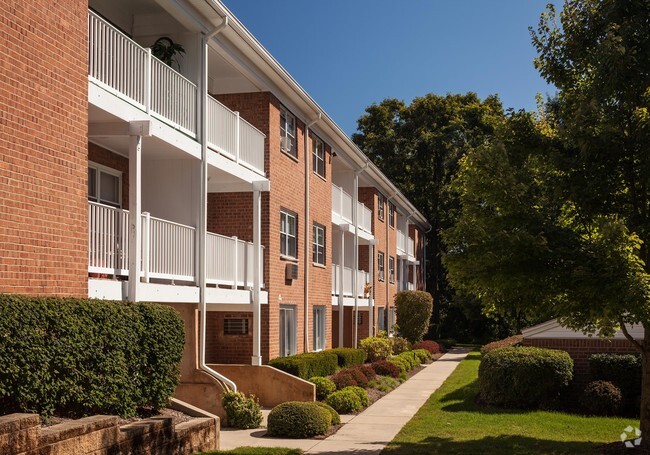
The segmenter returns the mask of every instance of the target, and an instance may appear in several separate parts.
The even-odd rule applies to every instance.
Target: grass
[[[203,452],[195,455],[300,455],[304,452],[298,449],[282,448],[253,447],[241,447],[236,449],[224,451],[217,451]]]
[[[626,418],[585,416],[556,412],[503,409],[478,405],[475,401],[478,388],[478,368],[481,355],[477,352],[472,352],[432,396],[382,453],[389,454],[484,454],[594,454],[602,444],[618,441],[622,430],[629,425],[639,426],[638,420]]]

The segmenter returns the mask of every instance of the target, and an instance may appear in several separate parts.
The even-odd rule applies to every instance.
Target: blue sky
[[[415,97],[430,93],[437,94],[475,92],[484,97],[490,94],[498,93],[506,107],[535,109],[535,93],[551,94],[555,91],[545,83],[533,66],[534,50],[530,41],[528,26],[535,26],[548,0],[319,0],[223,0],[226,5],[343,129],[349,135],[357,130],[356,121],[369,105],[390,97],[410,101]]]

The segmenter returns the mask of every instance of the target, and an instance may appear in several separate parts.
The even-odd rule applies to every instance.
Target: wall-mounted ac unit
[[[285,152],[290,153],[292,150],[292,143],[289,137],[281,137],[281,150]]]
[[[291,280],[297,279],[298,277],[298,264],[291,263],[287,263],[289,264],[286,264],[285,273],[286,279]]]

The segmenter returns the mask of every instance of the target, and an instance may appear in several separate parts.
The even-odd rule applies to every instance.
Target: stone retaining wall
[[[66,422],[46,428],[40,428],[40,417],[36,414],[12,414],[0,417],[0,453],[4,455],[104,455],[133,454],[162,455],[191,454],[198,451],[218,449],[219,420],[215,418],[198,418],[173,426],[171,417],[155,417],[138,421],[124,425],[118,425],[118,417],[99,415]]]

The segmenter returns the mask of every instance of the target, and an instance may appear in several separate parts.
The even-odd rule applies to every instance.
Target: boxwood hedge
[[[318,351],[320,352],[298,354],[286,357],[280,357],[270,361],[269,365],[276,368],[306,380],[312,377],[318,376],[322,377],[331,375],[338,369],[338,356],[330,350]]]
[[[131,303],[69,298],[42,298],[0,294],[0,404],[0,408],[7,412],[36,412],[47,417],[55,413],[72,416],[101,413],[116,414],[126,417],[134,415],[139,407],[159,408],[165,405],[177,386],[179,378],[179,366],[184,346],[184,325],[178,313],[170,307],[144,303]]]
[[[317,435],[322,435],[328,432],[332,424],[332,416],[331,411],[314,402],[299,402],[294,401],[282,403],[274,407],[269,414],[267,427],[269,435],[274,436],[294,438],[308,438]]]

